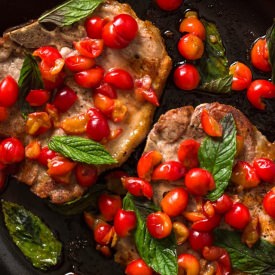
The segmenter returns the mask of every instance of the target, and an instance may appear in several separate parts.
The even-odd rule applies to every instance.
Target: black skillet
[[[84,223],[81,215],[66,217],[56,213],[49,209],[46,202],[39,199],[29,192],[27,187],[11,179],[1,198],[16,202],[24,206],[42,218],[58,236],[64,245],[63,260],[59,266],[49,272],[41,272],[33,268],[11,241],[3,222],[3,218],[0,214],[0,275],[24,275],[41,274],[62,275],[67,273],[74,272],[79,275],[116,275],[123,274],[123,269],[114,263],[112,259],[106,259],[95,250],[92,235]],[[177,29],[184,10],[191,8],[197,9],[200,15],[216,23],[221,33],[230,63],[237,60],[249,64],[248,51],[253,41],[258,37],[264,35],[267,29],[272,23],[272,19],[275,15],[275,4],[274,0],[194,0],[186,0],[181,10],[169,13],[161,11],[151,1],[139,0],[124,1],[130,3],[139,16],[143,19],[149,19],[159,27],[164,37],[169,53],[173,59],[175,65],[182,60],[176,49],[176,42],[180,36]],[[258,128],[271,141],[275,141],[275,100],[267,100],[267,111],[261,112],[256,110],[249,104],[243,92],[220,96],[219,95],[203,94],[199,92],[183,92],[176,89],[173,84],[170,77],[162,99],[162,103],[155,116],[155,121],[163,113],[169,109],[185,105],[198,105],[199,103],[217,101],[235,106],[242,110]],[[53,7],[62,1],[54,0],[41,1],[33,0],[0,0],[0,34],[7,28],[20,24],[37,17],[45,10]],[[126,169],[134,169],[136,161],[142,151],[142,144],[131,157],[125,166]],[[267,77],[253,71],[254,77]],[[173,32],[173,36],[166,36],[167,31]]]

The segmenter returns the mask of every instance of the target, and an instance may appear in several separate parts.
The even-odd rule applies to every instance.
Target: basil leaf
[[[215,231],[215,245],[222,247],[226,249],[230,256],[231,262],[234,268],[249,274],[257,274],[268,275],[275,274],[275,246],[269,243],[263,239],[260,239],[251,249],[246,246],[241,240],[241,234],[235,231],[223,230],[224,229],[219,229]]]
[[[58,152],[66,157],[78,162],[83,162],[83,163],[99,165],[108,164],[113,164],[117,162],[105,149],[101,144],[90,139],[74,136],[55,136],[51,138],[48,147],[52,150]]]
[[[215,24],[202,19],[202,23],[204,24],[206,31],[205,51],[202,57],[198,62],[198,69],[200,73],[201,79],[201,89],[205,91],[216,93],[227,93],[231,92],[232,76],[229,76],[229,69],[228,60],[226,56],[225,51],[220,34]]]
[[[106,190],[106,186],[101,184],[94,184],[85,195],[80,198],[74,200],[60,205],[56,204],[49,203],[49,207],[54,211],[63,215],[69,216],[79,214],[89,208],[96,209],[97,207],[97,201],[100,194],[105,190]]]
[[[156,207],[150,203],[145,204],[139,203],[135,201],[133,195],[128,194],[124,197],[123,204],[123,209],[135,211],[137,218],[137,227],[135,231],[135,241],[138,252],[142,259],[155,271],[160,274],[165,275],[177,275],[178,269],[177,264],[176,243],[174,235],[172,233],[169,237],[162,239],[156,239],[151,236],[147,229],[146,224],[146,219],[147,215],[155,211],[156,211]]]
[[[19,89],[20,89],[18,102],[21,112],[25,115],[33,111],[31,107],[26,100],[25,100],[28,94],[31,89],[43,89],[44,87],[39,68],[35,59],[31,54],[26,54],[20,73],[20,76],[18,81]]]
[[[42,16],[38,19],[39,23],[43,23],[48,22],[53,23],[58,26],[61,27],[71,25],[76,22],[77,22],[86,17],[94,11],[103,1],[104,0],[69,0],[49,11],[41,15]]]
[[[212,201],[216,200],[221,196],[228,185],[231,176],[234,159],[236,152],[236,128],[233,116],[232,114],[227,114],[221,122],[223,129],[223,134],[222,138],[215,138],[207,137],[202,143],[199,150],[199,156],[200,166],[205,169],[212,173],[216,184],[216,188],[208,193],[207,198]]]
[[[272,81],[275,85],[275,20],[273,24],[268,30],[266,36],[267,43],[268,47],[269,57],[269,61],[272,67]]]
[[[4,215],[5,223],[12,238],[14,242],[19,248],[29,261],[31,261],[32,265],[37,268],[42,270],[46,270],[51,267],[56,265],[60,257],[62,248],[62,244],[56,239],[51,231],[40,219],[40,218],[28,211],[23,207],[14,203],[2,201],[2,210]]]

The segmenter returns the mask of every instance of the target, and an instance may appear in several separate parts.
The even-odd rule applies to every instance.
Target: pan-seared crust
[[[128,4],[122,4],[115,1],[106,1],[93,13],[100,16],[112,18],[118,14],[123,13],[131,14],[137,21],[139,28],[137,36],[128,47],[120,50],[105,48],[103,54],[96,60],[97,64],[102,66],[106,70],[116,67],[126,69],[136,80],[147,75],[151,77],[152,85],[159,98],[171,68],[171,60],[167,53],[159,30],[150,22],[140,20]],[[35,48],[46,45],[52,45],[59,49],[64,58],[73,53],[72,42],[80,39],[86,36],[83,22],[70,27],[48,31],[43,28],[38,22],[34,21],[27,25],[19,28],[7,31],[0,43],[0,78],[10,74],[18,80],[23,60],[22,52],[27,50],[31,51]],[[127,106],[127,116],[125,120],[118,124],[110,122],[110,129],[122,128],[123,132],[119,137],[107,143],[105,147],[117,161],[117,166],[121,165],[144,138],[149,131],[155,107],[147,102],[137,102],[133,92],[118,91],[118,99]],[[54,182],[46,173],[45,168],[28,160],[26,160],[17,174],[17,178],[31,186],[32,191],[42,198],[49,197],[53,203],[63,203],[80,196],[86,190],[73,182],[69,185],[61,185]],[[61,115],[60,120],[85,112],[93,105],[90,90],[81,88],[76,85],[72,75],[66,78],[65,83],[76,91],[79,99],[69,111]],[[24,139],[26,145],[30,138],[24,136],[25,125],[18,109],[12,108],[10,112],[12,113],[8,120],[0,126],[0,136],[16,136]],[[57,129],[38,138],[41,144],[45,146],[52,135],[64,135],[63,130]],[[101,172],[112,167],[99,167]]]
[[[244,147],[243,151],[237,158],[251,163],[256,157],[268,157],[275,160],[275,143],[270,143],[249,121],[242,112],[231,106],[217,103],[202,104],[195,108],[188,106],[171,110],[161,116],[159,120],[154,126],[148,136],[145,148],[145,152],[152,150],[158,150],[163,156],[163,161],[172,160],[177,160],[177,149],[180,143],[186,139],[192,138],[200,142],[207,136],[202,129],[200,121],[201,113],[203,109],[207,109],[212,116],[219,121],[228,113],[232,113],[236,123],[237,133],[244,137]],[[235,201],[242,201],[250,210],[252,217],[258,217],[261,237],[275,245],[275,221],[263,211],[262,202],[265,193],[275,185],[261,183],[258,187],[242,191],[238,194],[234,187],[229,192]],[[179,184],[182,186],[182,181],[178,182],[157,181],[156,183],[152,182],[154,193],[154,203],[159,204],[164,194]],[[200,256],[190,249],[187,242],[182,246],[178,247],[178,253],[190,253],[194,254],[199,258]],[[207,265],[203,259],[200,259],[201,266],[201,270],[200,274],[207,274]],[[191,196],[187,207],[187,211],[195,211],[193,200]],[[124,254],[118,251],[116,258],[121,260]],[[123,257],[124,263],[127,263],[128,259]],[[235,271],[231,274],[243,274]]]

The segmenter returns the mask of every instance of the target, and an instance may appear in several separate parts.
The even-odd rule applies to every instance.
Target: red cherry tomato
[[[127,14],[121,14],[116,16],[115,16],[113,21],[108,23],[103,27],[102,36],[104,43],[107,47],[119,49],[127,47],[130,43],[136,36],[138,31],[138,25],[135,19],[131,16]]]
[[[183,188],[179,187],[173,189],[166,194],[163,198],[160,203],[162,209],[168,216],[172,217],[180,215],[185,209],[187,205],[188,201],[188,194],[186,190]]]
[[[100,56],[103,51],[103,46],[104,44],[102,39],[93,39],[87,38],[73,43],[74,46],[77,51],[82,55],[89,58],[95,58],[99,56]]]
[[[151,174],[153,169],[157,164],[161,162],[162,159],[162,155],[157,151],[153,150],[143,154],[139,160],[137,166],[137,171],[139,178],[145,179],[146,180],[150,180],[151,178]]]
[[[175,181],[180,179],[183,178],[186,172],[186,169],[181,162],[175,161],[168,161],[158,165],[153,171],[152,176],[152,180],[164,180]]]
[[[233,76],[231,88],[236,91],[240,91],[248,88],[251,83],[252,79],[252,74],[250,68],[244,64],[240,62],[235,62],[230,66],[229,71]]]
[[[263,205],[264,209],[268,215],[274,219],[275,219],[275,190],[273,189],[270,190],[270,191],[265,194],[263,201]]]
[[[165,238],[165,237],[169,236],[172,230],[172,223],[170,218],[166,213],[158,211],[150,214],[147,216],[146,223],[147,228],[152,237],[159,239]]]
[[[216,121],[214,117],[212,117],[206,109],[203,109],[201,115],[201,121],[202,127],[205,133],[210,136],[215,137],[222,137],[223,131],[221,124],[217,121]]]
[[[57,156],[57,153],[56,152],[51,150],[46,146],[41,149],[40,154],[37,160],[38,160],[39,163],[45,166],[49,165],[48,164],[48,161],[52,159]]]
[[[271,66],[269,62],[269,54],[268,49],[267,42],[265,38],[258,38],[254,43],[252,47],[250,55],[251,59],[251,62],[254,67],[264,72],[270,72],[271,70]]]
[[[187,33],[189,34],[186,34],[179,40],[178,45],[178,50],[183,57],[188,60],[196,60],[201,58],[204,52],[204,45],[202,40],[197,36],[191,33]]]
[[[199,146],[200,148],[200,143],[193,139],[187,139],[180,143],[177,154],[178,156],[179,161],[188,169],[195,168],[199,166],[198,154]]]
[[[118,210],[121,209],[122,205],[122,201],[120,197],[121,196],[115,195],[105,194],[101,194],[98,200],[98,206],[101,214],[107,222],[108,221],[112,221],[114,218]]]
[[[148,181],[135,177],[122,177],[121,180],[124,187],[130,193],[135,196],[144,196],[148,199],[151,199],[153,195],[153,189],[151,185]]]
[[[128,275],[153,275],[153,270],[140,258],[135,260],[134,260],[130,262],[127,266],[125,270],[125,274]]]
[[[275,162],[270,159],[266,158],[259,158],[255,160],[254,159],[253,166],[256,170],[257,175],[261,178],[260,179],[266,182],[271,183],[275,183]]]
[[[107,138],[110,134],[110,130],[109,125],[107,120],[102,113],[102,112],[94,108],[90,108],[88,111],[89,117],[90,117],[87,124],[86,131],[87,136],[92,139],[96,141],[100,141],[104,138]]]
[[[159,8],[166,11],[170,11],[178,9],[182,4],[183,2],[183,0],[169,0],[171,1],[163,0],[156,0],[156,2]]]
[[[79,55],[73,55],[75,56],[70,56],[65,59],[65,64],[68,69],[73,72],[77,72],[90,69],[91,68],[95,66],[95,60],[91,58],[85,56]]]
[[[131,75],[126,71],[122,69],[116,68],[115,69],[111,69],[109,72],[108,71],[104,77],[104,82],[108,83],[109,84],[118,89],[128,90],[133,89],[134,85],[133,79]]]
[[[76,165],[76,163],[69,160],[61,156],[57,156],[53,158],[47,161],[49,162],[47,163],[48,167],[47,173],[51,176],[62,176],[68,173],[73,170]]]
[[[244,188],[251,188],[255,187],[260,183],[260,179],[258,176],[254,167],[248,163],[243,161],[238,161],[232,170],[231,181],[238,185],[242,186]]]
[[[186,173],[185,180],[185,185],[190,193],[194,195],[203,196],[207,194],[207,193],[215,188],[215,182],[213,177],[210,172],[204,169],[200,168],[194,168],[190,170]]]
[[[111,235],[112,235],[112,226],[107,223],[103,222],[104,221],[100,221],[95,225],[94,232],[94,239],[97,243],[102,245],[106,245],[109,243]]]
[[[92,165],[87,165],[82,163],[78,163],[76,167],[75,172],[76,179],[78,184],[82,186],[87,187],[91,186],[96,182],[97,178],[97,170],[96,166]]]
[[[25,155],[25,151],[24,147],[22,143],[19,139],[11,137],[12,138],[7,138],[3,140],[0,144],[0,162],[3,164],[11,164],[20,162],[24,159]]]
[[[191,229],[189,232],[189,238],[188,238],[190,245],[192,249],[198,251],[202,250],[205,246],[211,246],[213,243],[213,236],[212,232],[202,232]]]
[[[0,106],[5,107],[10,107],[15,104],[15,103],[17,100],[19,92],[19,88],[17,83],[12,76],[8,75],[0,82]]]
[[[129,233],[132,230],[136,227],[137,221],[136,215],[134,211],[129,211],[121,209],[119,209],[116,213],[115,217],[114,218],[114,227],[115,231],[119,237],[126,237]]]
[[[90,18],[88,18],[85,22],[85,27],[87,34],[88,37],[94,39],[101,39],[102,37],[102,31],[104,26],[107,22],[106,20],[98,16],[94,16]]]
[[[183,64],[175,69],[173,77],[175,85],[180,89],[185,90],[192,90],[198,87],[200,80],[200,76],[198,71],[194,65],[190,64]]]
[[[244,204],[236,202],[233,205],[229,211],[225,213],[225,222],[229,225],[236,229],[243,230],[249,222],[251,218],[249,210]]]
[[[82,87],[85,88],[95,88],[100,85],[104,75],[104,69],[98,66],[98,67],[93,68],[79,72],[74,75],[74,78],[77,84]]]
[[[104,83],[102,84],[96,88],[94,90],[95,93],[99,93],[112,99],[116,99],[117,97],[117,93],[114,87],[111,85],[107,83]]]
[[[75,102],[77,99],[77,95],[72,89],[67,86],[66,86],[59,90],[58,90],[56,94],[52,103],[60,112],[64,112],[68,111]]]
[[[0,106],[0,122],[6,121],[9,115],[7,108],[8,107],[4,107]]]
[[[208,232],[211,231],[219,225],[221,220],[221,216],[216,214],[211,217],[194,222],[191,227],[193,230],[200,231],[204,231]]]
[[[31,106],[35,107],[44,105],[48,100],[49,100],[50,96],[49,92],[45,90],[31,90],[28,95],[27,94],[26,100],[30,105]]]
[[[180,254],[178,257],[178,262],[179,272],[178,274],[198,275],[199,275],[200,271],[200,265],[199,261],[194,255],[190,254]]]
[[[205,40],[206,33],[205,28],[201,21],[196,17],[195,16],[192,16],[184,18],[180,25],[179,30],[182,33],[191,33],[199,37],[200,39]]]
[[[220,214],[223,214],[231,209],[232,205],[233,205],[233,201],[232,200],[227,194],[223,194],[219,199],[212,203],[215,209],[215,213],[216,212]]]
[[[256,108],[261,110],[265,110],[265,105],[262,101],[261,99],[264,98],[275,98],[275,85],[271,82],[266,80],[260,79],[256,80],[254,80],[249,87],[247,91],[247,98],[252,105]]]

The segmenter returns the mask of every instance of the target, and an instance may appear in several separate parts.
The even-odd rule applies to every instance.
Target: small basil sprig
[[[48,145],[50,149],[59,153],[75,161],[84,163],[89,164],[101,165],[108,164],[114,164],[117,162],[105,149],[101,144],[90,139],[74,136],[53,136],[50,141]]]
[[[44,23],[48,22],[53,23],[58,26],[61,27],[71,25],[76,22],[86,17],[94,11],[103,1],[104,0],[69,0],[51,10],[46,12],[38,19],[39,23]]]
[[[42,270],[46,270],[56,265],[60,258],[62,249],[62,245],[55,237],[51,231],[41,220],[41,219],[23,207],[17,204],[9,202],[2,201],[2,210],[4,215],[5,223],[10,235],[15,243],[25,256],[32,264],[35,267]]]
[[[155,271],[160,274],[165,275],[177,275],[178,269],[177,264],[176,243],[174,235],[172,233],[169,237],[162,239],[156,239],[151,236],[146,226],[146,216],[151,213],[158,209],[151,203],[139,203],[132,195],[128,194],[124,197],[123,204],[123,208],[126,210],[130,210],[135,211],[137,218],[137,227],[135,231],[135,241],[138,252],[142,259]]]
[[[30,54],[26,54],[20,73],[20,75],[18,83],[20,91],[19,94],[19,101],[18,99],[19,108],[21,111],[23,115],[25,115],[33,111],[31,107],[26,100],[25,100],[28,94],[31,89],[43,89],[44,85],[41,76],[38,66],[38,65],[34,57]]]
[[[233,76],[229,75],[229,71],[228,60],[226,56],[225,51],[220,34],[215,24],[202,19],[202,23],[204,24],[206,31],[205,51],[202,57],[198,62],[198,68],[200,73],[201,79],[201,89],[208,92],[219,93],[227,93],[231,92],[231,87]]]
[[[267,275],[271,275],[275,274],[275,246],[269,243],[263,239],[260,239],[252,248],[248,248],[241,240],[241,234],[235,231],[231,231],[222,229],[216,229],[215,232],[215,245],[225,248],[229,254],[233,268],[247,273],[248,274]]]
[[[267,43],[268,47],[269,57],[269,61],[271,65],[272,69],[272,81],[275,85],[275,20],[273,24],[268,30],[266,36]]]
[[[207,198],[212,201],[216,200],[221,196],[228,185],[231,176],[234,159],[236,152],[236,128],[234,119],[232,114],[227,114],[221,122],[223,129],[223,134],[222,138],[217,138],[207,137],[202,143],[199,150],[199,156],[200,166],[205,169],[211,172],[214,178],[216,184],[216,188],[208,193]]]

